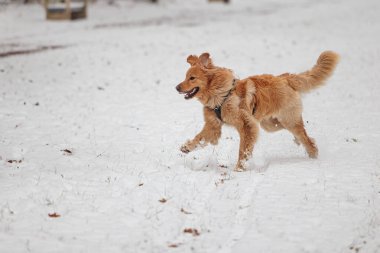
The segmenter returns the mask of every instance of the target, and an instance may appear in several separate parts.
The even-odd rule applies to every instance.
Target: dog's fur
[[[242,80],[235,80],[233,72],[229,69],[218,67],[214,65],[208,53],[204,53],[199,57],[191,54],[186,60],[191,66],[186,75],[186,79],[176,87],[177,91],[185,94],[186,100],[195,97],[204,105],[204,116],[205,124],[201,132],[192,140],[187,141],[181,148],[182,152],[187,153],[199,146],[204,146],[209,143],[216,145],[221,135],[221,128],[224,123],[233,126],[238,130],[240,138],[239,158],[235,170],[242,171],[246,169],[245,162],[249,159],[258,136],[258,125],[270,132],[286,129],[294,135],[296,144],[303,144],[310,158],[318,158],[318,149],[314,140],[306,134],[302,117],[302,110],[301,93],[310,91],[321,86],[324,82],[333,72],[339,59],[339,55],[331,51],[325,51],[319,57],[316,64],[311,70],[298,74],[290,74],[286,73],[278,76],[264,75],[252,76]],[[214,108],[221,106],[221,120],[217,117]]]

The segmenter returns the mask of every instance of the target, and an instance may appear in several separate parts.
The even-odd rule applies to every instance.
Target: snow
[[[380,45],[380,2],[376,0],[292,1],[236,0],[227,5],[198,0],[190,1],[162,0],[157,6],[143,1],[117,1],[112,6],[101,1],[90,5],[88,19],[73,22],[45,20],[42,5],[0,5],[0,53],[49,46],[65,46],[57,49],[0,58],[0,252],[356,252],[380,252],[380,109],[379,91]],[[175,85],[182,81],[188,66],[185,60],[188,55],[209,51],[216,64],[233,69],[240,78],[263,73],[301,72],[311,67],[321,52],[328,49],[340,52],[341,60],[335,73],[325,87],[304,96],[304,118],[307,130],[318,144],[320,156],[317,160],[309,159],[302,148],[294,144],[291,135],[284,131],[269,135],[262,130],[247,172],[237,173],[232,171],[237,159],[239,137],[234,129],[224,127],[222,138],[218,146],[209,146],[186,155],[181,154],[179,147],[202,128],[202,107],[197,100],[187,101],[175,91]],[[200,236],[182,232],[187,228],[198,229]],[[47,214],[60,214],[54,219]]]

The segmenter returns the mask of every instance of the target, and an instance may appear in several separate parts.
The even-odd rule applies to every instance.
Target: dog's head
[[[224,95],[232,88],[233,82],[233,75],[232,71],[224,68],[216,67],[213,63],[210,57],[209,53],[204,53],[198,57],[199,56],[192,55],[188,56],[187,61],[190,65],[190,67],[187,72],[185,80],[176,86],[177,91],[182,94],[185,94],[185,99],[190,99],[196,97],[205,105],[216,97]]]
[[[175,87],[180,94],[185,94],[185,99],[190,99],[194,97],[199,97],[206,91],[208,82],[207,73],[207,68],[211,69],[214,67],[208,53],[203,53],[200,57],[193,55],[188,56],[187,62],[191,65],[186,74],[185,80]]]

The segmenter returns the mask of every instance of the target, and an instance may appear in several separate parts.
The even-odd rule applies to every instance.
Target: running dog
[[[251,157],[254,145],[258,137],[259,125],[268,132],[274,132],[285,128],[294,135],[296,144],[303,144],[310,158],[318,158],[318,149],[314,140],[306,134],[302,117],[302,108],[301,93],[307,92],[322,86],[327,78],[331,76],[339,60],[339,55],[331,51],[325,51],[319,57],[314,67],[307,71],[299,74],[291,74],[287,73],[277,76],[267,74],[254,76],[239,80],[235,77],[232,70],[215,66],[208,52],[199,56],[191,55],[187,58],[187,62],[191,65],[186,74],[185,80],[176,86],[178,92],[185,95],[185,99],[197,98],[204,106],[203,111],[205,123],[203,129],[193,139],[188,141],[179,149],[186,154],[198,147],[205,147],[208,143],[216,145],[221,135],[221,130],[223,123],[235,127],[239,133],[240,139],[239,155],[235,171],[246,171],[246,161]]]

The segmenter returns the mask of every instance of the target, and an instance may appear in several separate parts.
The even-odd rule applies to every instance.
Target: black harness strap
[[[256,104],[255,104],[253,109],[252,112],[253,117],[256,111]]]
[[[214,108],[214,111],[219,120],[223,122],[221,115],[221,106],[218,106]]]

